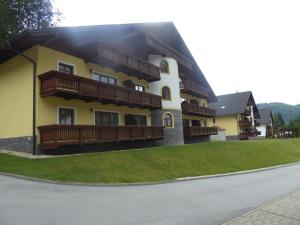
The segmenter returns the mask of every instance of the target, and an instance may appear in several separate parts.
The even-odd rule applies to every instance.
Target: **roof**
[[[91,49],[96,48],[96,44],[100,41],[104,43],[108,43],[116,48],[120,48],[141,58],[147,60],[149,55],[158,52],[145,46],[145,37],[149,36],[157,39],[168,46],[177,53],[180,54],[180,58],[192,63],[193,69],[188,78],[205,87],[210,91],[210,99],[211,101],[215,100],[215,95],[212,89],[175,26],[172,22],[157,22],[155,23],[140,23],[122,24],[100,25],[69,27],[60,27],[25,31],[14,37],[9,40],[12,47],[18,51],[22,52],[36,45],[41,45],[71,54],[87,59],[83,56],[92,55]],[[0,46],[0,64],[17,54],[9,49],[5,43]],[[143,48],[143,52],[139,50]]]
[[[272,118],[272,114],[271,109],[267,108],[263,108],[265,109],[259,109],[260,119],[257,120],[258,123],[262,124],[266,124],[271,122],[273,117]]]
[[[216,110],[216,116],[231,115],[243,113],[246,109],[250,102],[254,103],[254,111],[258,111],[251,91],[245,91],[247,92],[242,92],[236,93],[217,96],[217,101],[209,104],[208,107]]]

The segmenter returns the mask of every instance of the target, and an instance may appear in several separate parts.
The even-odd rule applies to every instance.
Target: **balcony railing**
[[[104,103],[113,103],[119,105],[124,105],[133,106],[137,107],[144,108],[156,109],[161,108],[161,97],[157,95],[136,91],[131,89],[113,85],[108,84],[74,75],[68,75],[64,73],[56,71],[51,71],[46,73],[39,76],[40,82],[40,93],[41,97],[51,96],[55,96],[62,97],[69,99],[75,98],[78,99],[82,99],[86,101],[96,101]]]
[[[182,112],[185,114],[198,115],[206,117],[215,117],[216,115],[216,110],[205,107],[190,103],[184,102],[181,104],[182,110]]]
[[[240,140],[248,140],[249,136],[249,133],[240,133]]]
[[[127,141],[142,140],[161,139],[164,137],[164,132],[162,127],[147,127],[119,126],[105,126],[83,125],[47,125],[45,126],[41,126],[38,128],[40,132],[40,148],[45,149],[51,149],[66,145],[78,145],[98,143],[112,142]]]
[[[250,127],[252,125],[250,121],[246,120],[241,120],[238,122],[240,127]]]
[[[100,62],[113,67],[115,69],[121,71],[148,81],[155,81],[160,80],[160,68],[146,61],[119,49],[115,49],[102,44],[98,45],[98,58]]]
[[[184,136],[202,136],[215,135],[219,132],[218,131],[216,127],[203,127],[195,126],[193,127],[185,127],[183,128],[184,134]]]
[[[180,84],[181,90],[182,92],[193,95],[199,97],[208,98],[209,96],[209,91],[205,88],[191,81],[187,80],[182,80]]]

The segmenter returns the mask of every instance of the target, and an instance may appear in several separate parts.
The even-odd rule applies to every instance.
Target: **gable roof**
[[[243,113],[246,109],[249,102],[253,101],[254,105],[254,111],[257,111],[256,105],[251,91],[245,91],[247,92],[242,92],[236,93],[217,96],[217,101],[209,104],[208,107],[216,110],[216,116],[231,115]]]
[[[269,108],[265,108],[263,109],[259,109],[260,119],[257,120],[258,123],[262,124],[266,124],[271,122],[273,118],[271,109]]]
[[[60,27],[25,31],[14,37],[9,40],[12,47],[18,51],[22,52],[36,45],[41,45],[80,57],[86,59],[85,56],[94,54],[91,49],[96,48],[98,42],[108,43],[114,47],[122,49],[145,60],[148,60],[148,55],[157,53],[157,50],[146,48],[145,41],[145,37],[152,37],[156,38],[162,43],[170,47],[173,52],[179,55],[179,58],[191,63],[192,67],[192,72],[190,71],[188,78],[208,89],[210,93],[210,101],[216,100],[216,96],[202,72],[175,26],[172,22],[157,22],[153,23],[141,23],[121,24],[101,25],[66,27]],[[7,46],[5,42],[4,44],[0,45],[0,64],[12,57],[16,55],[16,53],[12,52]],[[139,50],[143,48],[143,52]],[[172,56],[172,52],[168,51],[171,54]]]

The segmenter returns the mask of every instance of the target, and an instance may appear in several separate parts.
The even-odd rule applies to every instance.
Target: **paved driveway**
[[[242,214],[268,201],[300,188],[300,165],[294,165],[288,167],[248,174],[173,183],[145,186],[113,187],[91,187],[59,185],[27,181],[4,176],[0,176],[0,225],[100,225],[182,225],[216,225]]]

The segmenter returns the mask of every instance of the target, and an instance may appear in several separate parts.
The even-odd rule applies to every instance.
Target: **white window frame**
[[[76,72],[76,65],[62,60],[57,60],[57,71],[59,71],[59,65],[60,63],[63,64],[70,66],[74,67],[73,68],[73,75],[74,75],[78,74]]]
[[[120,112],[116,111],[108,110],[97,109],[93,109],[93,117],[94,125],[96,125],[96,123],[95,116],[96,112],[102,112],[113,113],[117,113],[118,115],[118,126],[122,126],[121,123],[121,119]]]
[[[135,83],[134,81],[135,88],[137,84],[137,86],[142,86],[144,88],[144,92],[146,92],[146,86],[142,84],[138,83]],[[134,91],[140,91],[138,90],[134,89],[136,90]],[[142,92],[141,90],[140,92]]]
[[[74,111],[74,125],[77,125],[77,108],[72,106],[57,106],[57,123],[59,126],[59,110],[62,108],[69,109],[73,109]]]
[[[97,75],[101,75],[113,78],[116,80],[116,84],[118,87],[118,82],[119,82],[117,77],[116,76],[105,73],[98,71],[93,70],[91,76],[91,80],[92,78],[94,81],[94,77],[92,76]]]

